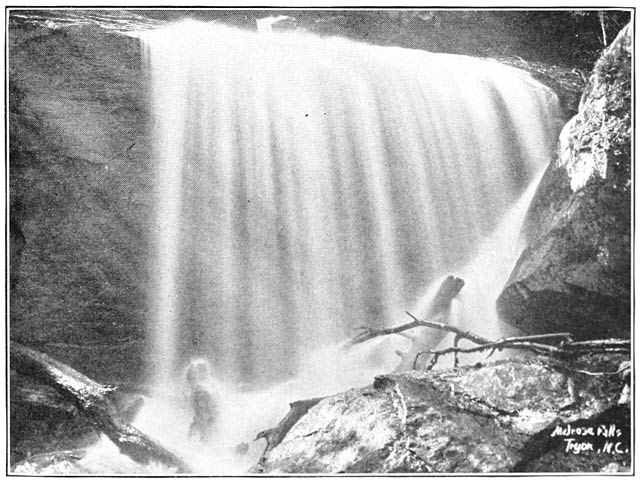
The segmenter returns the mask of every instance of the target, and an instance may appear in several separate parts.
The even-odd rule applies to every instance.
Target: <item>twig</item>
[[[592,352],[598,349],[627,349],[624,351],[630,352],[630,340],[626,339],[604,339],[600,340],[595,340],[571,342],[561,344],[566,349],[570,349],[576,352]]]
[[[387,335],[397,334],[420,326],[423,324],[413,322],[392,328],[383,328],[379,329],[367,327],[359,327],[360,332],[351,340],[351,344],[358,344],[377,337]]]
[[[412,338],[402,332],[419,327],[430,328],[450,332],[455,335],[452,347],[440,350],[418,351],[413,361],[412,368],[416,369],[419,358],[426,354],[433,354],[426,368],[431,369],[438,361],[439,357],[452,353],[454,357],[454,366],[459,365],[458,354],[490,351],[488,357],[492,356],[494,352],[506,349],[520,349],[527,350],[540,354],[562,358],[577,357],[584,354],[597,353],[630,353],[631,347],[630,340],[620,339],[611,339],[584,341],[575,342],[569,332],[531,335],[504,338],[494,341],[445,323],[422,320],[410,313],[406,312],[414,321],[396,327],[375,329],[367,327],[361,327],[361,332],[350,341],[351,344],[357,344],[379,336],[398,334],[405,337]],[[459,343],[461,339],[470,341],[477,345],[473,347],[460,347]],[[541,341],[560,340],[557,344],[545,343]],[[458,287],[453,293],[457,293]]]
[[[485,344],[492,341],[477,335],[471,332],[465,331],[454,326],[442,323],[422,320],[417,319],[414,315],[406,311],[406,314],[413,318],[417,325],[446,331],[451,332],[458,335],[460,339],[470,340],[472,342],[479,344]]]
[[[584,354],[597,352],[624,353],[630,352],[630,340],[614,339],[576,342],[568,342],[571,336],[567,333],[558,333],[506,338],[488,342],[474,347],[463,348],[456,345],[445,349],[418,352],[413,363],[413,369],[416,368],[417,362],[420,356],[426,354],[433,354],[432,360],[427,364],[427,369],[434,367],[440,357],[447,354],[472,353],[491,350],[491,355],[495,350],[512,349],[522,349],[545,355],[561,357],[578,356]],[[558,345],[543,344],[536,341],[545,340],[552,338],[562,338],[567,339]]]
[[[603,372],[594,372],[573,368],[569,369],[574,372],[586,375],[593,376],[601,376],[616,375],[621,374],[627,370],[627,368],[622,368],[615,371]]]
[[[475,334],[468,332],[447,324],[422,320],[417,318],[408,312],[405,313],[413,319],[413,322],[392,328],[375,329],[366,327],[361,327],[362,332],[358,334],[351,341],[352,344],[357,344],[378,336],[397,334],[417,327],[421,327],[432,328],[454,333],[461,339],[466,339],[478,344],[486,344],[491,342],[491,341]]]
[[[459,334],[456,334],[454,337],[453,345],[454,347],[458,347],[459,342],[461,338]],[[459,363],[459,362],[457,354],[456,352],[454,355],[454,367],[457,367]]]

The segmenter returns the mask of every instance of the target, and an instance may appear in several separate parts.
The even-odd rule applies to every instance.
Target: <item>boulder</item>
[[[548,167],[541,181],[526,218],[524,229],[527,244],[497,302],[498,313],[503,320],[530,333],[569,331],[578,339],[609,337],[626,337],[630,336],[631,234],[631,43],[632,27],[628,24],[604,52],[595,67],[581,100],[578,113],[566,125],[561,133],[557,156]]]
[[[539,358],[530,360],[506,360],[488,364],[425,372],[415,371],[376,377],[372,386],[352,390],[322,399],[295,423],[280,443],[268,450],[251,471],[258,473],[463,473],[530,471],[599,471],[605,468],[630,470],[630,404],[617,405],[624,383],[617,374],[590,376],[568,371],[558,363]],[[613,435],[597,434],[599,425],[615,426]],[[592,428],[592,434],[569,435],[578,428]],[[597,451],[612,442],[611,452]],[[617,368],[617,360],[610,363]],[[618,442],[618,453],[613,449]]]

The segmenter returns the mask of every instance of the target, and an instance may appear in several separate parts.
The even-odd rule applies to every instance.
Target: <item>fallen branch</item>
[[[578,342],[573,341],[561,344],[564,349],[572,351],[575,354],[583,354],[597,352],[630,352],[630,340],[626,339],[603,339],[601,340],[577,341]]]
[[[496,351],[500,351],[504,349],[517,349],[528,350],[540,354],[564,359],[591,353],[630,353],[630,340],[616,339],[573,342],[569,333],[555,333],[553,334],[545,334],[505,338],[494,341],[486,341],[481,343],[469,337],[462,337],[480,345],[464,348],[455,344],[451,347],[439,350],[421,351],[416,354],[413,364],[413,369],[416,369],[418,360],[422,355],[429,354],[433,356],[426,367],[427,370],[433,368],[440,357],[451,353],[455,355],[455,364],[457,354],[482,352],[490,350],[489,358]],[[544,344],[539,341],[552,339],[563,339],[558,345]]]
[[[121,422],[117,409],[108,396],[115,389],[100,384],[59,361],[39,352],[14,342],[10,342],[10,359],[11,369],[40,383],[54,388],[60,397],[75,406],[92,424],[96,429],[104,433],[123,453],[138,463],[147,464],[153,461],[175,468],[181,473],[188,473],[189,469],[182,460],[155,441],[137,429]]]
[[[409,336],[403,332],[419,327],[449,332],[455,334],[453,346],[445,349],[435,350],[417,351],[412,364],[412,368],[416,369],[419,358],[423,355],[429,354],[433,356],[425,369],[433,368],[440,357],[452,353],[454,357],[454,366],[458,365],[458,354],[490,351],[489,357],[496,351],[500,351],[504,349],[520,349],[563,359],[577,357],[584,354],[599,353],[631,353],[630,341],[623,339],[610,339],[575,342],[570,333],[553,333],[504,338],[497,340],[491,340],[449,324],[433,321],[422,320],[407,312],[405,313],[413,319],[410,323],[390,328],[381,328],[361,327],[359,332],[349,343],[358,344],[377,337],[395,334],[412,339],[415,344],[415,338]],[[464,284],[464,280],[449,275],[442,283],[427,312],[427,318],[435,318],[448,310],[453,299],[460,291]],[[477,345],[473,347],[462,347],[458,345],[461,340],[467,340]],[[558,344],[546,344],[542,342],[552,340],[559,340]],[[397,355],[404,358],[405,354],[397,351]]]
[[[45,341],[38,344],[48,348],[92,350],[100,348],[111,348],[139,344],[139,345],[144,343],[141,339],[129,338],[109,341],[88,341],[77,344],[71,343]]]
[[[443,323],[420,320],[410,313],[406,312],[407,315],[411,317],[414,321],[412,324],[423,327],[436,329],[453,333],[460,339],[464,339],[479,344],[486,344],[491,343],[491,341],[475,334],[471,332],[462,330],[455,326]]]
[[[452,275],[448,275],[443,281],[438,290],[427,311],[426,318],[433,318],[447,311],[450,307],[452,301],[459,293],[464,285],[464,281]],[[381,328],[359,327],[360,332],[351,340],[351,344],[358,344],[376,337],[394,334],[398,334],[408,338],[408,336],[400,333],[418,327],[425,327],[442,329],[447,324],[430,323],[420,320],[409,314],[414,320],[413,322],[396,327],[390,328]]]
[[[266,440],[267,444],[262,455],[264,455],[278,445],[285,437],[288,432],[300,418],[304,416],[309,410],[324,398],[320,397],[306,400],[301,400],[290,403],[290,409],[286,416],[274,427],[263,431],[257,434],[255,440],[263,438]]]

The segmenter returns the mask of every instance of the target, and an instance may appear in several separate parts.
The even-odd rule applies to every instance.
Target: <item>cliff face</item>
[[[139,42],[133,38],[110,33],[98,27],[70,26],[63,29],[12,22],[9,49],[10,111],[11,285],[11,337],[38,346],[82,371],[102,380],[135,379],[142,369],[146,298],[148,240],[153,174],[148,135],[149,115],[146,104]]]
[[[630,25],[625,27],[596,64],[579,106],[579,113],[570,120],[561,133],[558,154],[546,171],[531,206],[525,225],[525,233],[528,243],[497,302],[498,311],[504,320],[531,333],[570,331],[578,338],[625,337],[630,336],[631,234],[631,43],[632,29]]]

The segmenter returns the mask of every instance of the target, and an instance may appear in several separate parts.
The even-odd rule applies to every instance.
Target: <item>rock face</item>
[[[623,469],[630,465],[628,452],[630,433],[628,419],[630,405],[616,405],[623,383],[614,375],[578,379],[577,373],[570,376],[580,397],[574,404],[569,395],[569,374],[560,368],[548,365],[540,360],[526,361],[500,361],[484,367],[473,366],[430,372],[410,372],[377,377],[372,386],[348,391],[322,400],[295,424],[279,445],[268,451],[252,471],[262,473],[407,473],[425,472],[456,473],[529,471],[599,471],[613,462]],[[605,422],[618,426],[620,437],[568,436],[568,428],[594,427]],[[568,437],[591,445],[594,449],[575,454],[566,450]],[[620,442],[619,455],[597,453],[607,440]]]
[[[581,101],[578,114],[566,125],[561,134],[558,154],[546,171],[531,205],[525,226],[525,233],[528,243],[497,302],[498,312],[505,321],[530,333],[570,331],[578,338],[625,337],[630,336],[631,227],[631,25],[625,27],[597,63]]]
[[[10,337],[37,347],[102,381],[136,380],[141,377],[145,352],[143,345],[146,327],[147,274],[154,174],[140,45],[137,39],[92,26],[73,26],[57,29],[12,19],[10,26],[9,61],[11,252]]]

